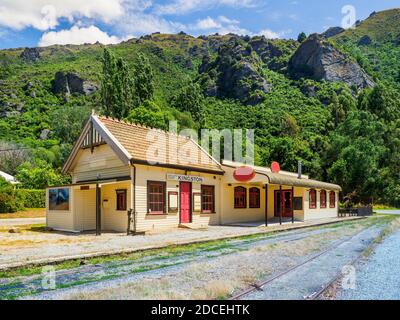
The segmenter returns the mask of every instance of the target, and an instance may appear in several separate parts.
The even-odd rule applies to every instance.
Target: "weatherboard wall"
[[[167,180],[167,174],[174,174],[198,176],[204,179],[203,185],[213,185],[215,192],[215,213],[207,214],[192,211],[192,223],[199,225],[211,225],[219,223],[220,209],[220,186],[221,176],[191,171],[177,170],[151,166],[140,165],[136,165],[136,181],[135,196],[137,216],[137,231],[150,231],[174,228],[178,226],[180,222],[179,209],[179,200],[178,203],[178,208],[177,212],[168,212],[168,192],[179,192],[179,182],[174,180]],[[147,211],[147,181],[161,181],[166,182],[166,212],[163,214],[149,214]],[[192,183],[192,201],[193,199],[193,193],[201,193],[201,183]]]
[[[338,216],[338,209],[339,203],[338,201],[339,197],[339,193],[335,192],[335,208],[330,208],[329,203],[329,194],[330,190],[326,190],[327,194],[326,203],[326,208],[320,208],[320,190],[316,189],[317,200],[315,209],[311,209],[309,206],[309,189],[306,189],[304,193],[304,219],[307,220],[319,219],[328,218],[333,218]]]
[[[74,194],[71,187],[68,187],[69,191],[69,210],[49,210],[49,189],[46,189],[46,226],[53,229],[57,230],[68,231],[76,231],[74,227]],[[54,189],[61,189],[59,188],[51,188]]]
[[[117,177],[130,176],[130,170],[129,166],[123,164],[123,163],[114,152],[107,144],[103,144],[94,148],[92,153],[90,148],[80,150],[76,158],[74,159],[72,176],[73,183],[84,181]]]

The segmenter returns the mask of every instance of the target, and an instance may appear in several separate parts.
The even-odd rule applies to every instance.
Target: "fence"
[[[339,209],[339,215],[340,217],[351,216],[367,216],[372,215],[373,210],[372,206],[366,206],[368,207],[350,208],[345,208]]]

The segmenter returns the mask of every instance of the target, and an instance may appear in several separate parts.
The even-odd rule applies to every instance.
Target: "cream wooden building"
[[[72,184],[63,186],[52,186],[46,189],[46,200],[47,226],[57,230],[76,232],[95,230],[99,234],[103,231],[130,232],[143,232],[166,229],[182,226],[200,227],[208,225],[241,223],[263,221],[267,223],[271,221],[302,220],[336,217],[338,212],[338,192],[342,189],[337,185],[309,179],[306,175],[299,177],[293,173],[280,171],[276,174],[266,167],[251,167],[252,175],[245,183],[234,174],[244,166],[239,163],[224,161],[220,163],[214,159],[192,139],[171,133],[144,127],[109,118],[92,115],[83,130],[63,168],[64,173],[70,173],[72,177]]]

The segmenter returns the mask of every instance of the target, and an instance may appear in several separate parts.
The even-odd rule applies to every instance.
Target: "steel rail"
[[[354,235],[348,237],[344,239],[324,250],[304,261],[290,268],[289,269],[267,279],[261,282],[252,284],[246,289],[230,298],[229,300],[238,300],[243,297],[257,290],[262,291],[262,287],[266,286],[275,280],[301,267],[323,255],[335,249],[345,242],[349,241],[353,238],[360,234],[362,232],[366,230],[364,229]],[[322,289],[315,293],[316,298],[321,295],[327,288],[327,286],[322,292]],[[333,279],[329,285],[331,285],[334,281]],[[314,293],[310,295],[311,297]],[[335,280],[337,280],[337,276]]]

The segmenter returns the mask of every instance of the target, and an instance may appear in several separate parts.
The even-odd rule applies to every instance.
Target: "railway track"
[[[322,296],[331,286],[341,278],[343,277],[343,276],[342,272],[338,272],[334,278],[330,281],[322,286],[321,287],[318,291],[314,292],[305,298],[305,300],[316,300]],[[354,259],[348,264],[353,266],[362,256],[364,252],[364,251]]]
[[[354,235],[347,237],[344,239],[337,242],[331,246],[324,250],[316,254],[304,261],[290,268],[267,279],[263,281],[251,284],[248,288],[231,297],[230,300],[240,300],[244,298],[250,294],[256,291],[264,291],[268,285],[272,284],[275,281],[295,271],[301,267],[310,263],[320,257],[334,250],[344,243],[349,241],[364,231],[364,229]],[[342,276],[342,272],[338,272],[336,276],[332,280],[325,284],[317,291],[314,292],[302,298],[305,300],[315,300],[319,298],[328,288]],[[353,265],[362,255],[362,253],[355,258],[355,259],[351,261],[350,265]]]

